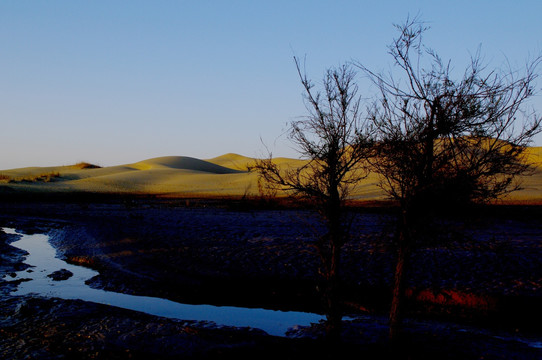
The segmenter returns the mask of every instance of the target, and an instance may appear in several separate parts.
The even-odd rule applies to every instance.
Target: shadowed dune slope
[[[168,156],[164,157],[159,157],[146,160],[133,164],[132,166],[140,170],[161,169],[168,169],[187,170],[217,174],[229,174],[242,172],[241,170],[229,168],[221,165],[206,161],[190,157],[178,156]]]

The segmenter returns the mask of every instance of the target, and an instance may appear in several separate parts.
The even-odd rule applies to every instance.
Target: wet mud
[[[226,202],[132,199],[128,201],[18,201],[1,203],[0,225],[14,227],[27,233],[47,233],[63,259],[99,270],[101,275],[91,281],[91,286],[126,293],[159,297],[185,303],[260,307],[272,309],[322,312],[318,292],[318,258],[312,244],[324,232],[317,215],[306,209],[233,207]],[[359,318],[345,321],[344,341],[339,348],[322,341],[323,325],[293,329],[286,338],[272,337],[257,329],[228,327],[206,322],[172,320],[80,301],[9,296],[9,292],[18,284],[10,280],[10,274],[24,269],[23,253],[8,244],[14,240],[12,235],[1,234],[1,285],[0,356],[7,359],[40,358],[211,358],[239,357],[334,358],[342,351],[351,350],[377,359],[390,350],[386,338],[386,316],[394,258],[393,243],[393,211],[378,209],[352,209],[352,237],[345,247],[342,267],[344,312]],[[417,251],[409,278],[409,318],[406,328],[410,338],[404,357],[427,358],[536,358],[542,355],[536,344],[541,337],[537,312],[542,296],[542,224],[537,220],[540,210],[526,209],[523,215],[500,213],[479,213],[475,219],[442,224],[442,235],[448,239],[445,244],[428,244]]]

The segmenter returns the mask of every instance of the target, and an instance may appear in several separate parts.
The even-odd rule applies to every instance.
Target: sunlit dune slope
[[[248,171],[249,167],[255,163],[255,159],[232,153],[229,153],[224,155],[210,159],[205,160],[210,163],[218,165],[232,169],[243,171]]]
[[[189,157],[172,156],[149,159],[131,164],[101,168],[85,169],[78,169],[72,166],[46,167],[37,167],[8,170],[0,172],[4,180],[0,180],[0,186],[4,191],[15,190],[46,192],[59,192],[82,191],[105,193],[128,193],[174,195],[242,195],[248,193],[257,180],[257,176],[246,171],[246,165],[238,169],[219,165],[221,164]],[[46,181],[39,177],[45,174],[57,174]],[[222,160],[227,162],[228,156],[223,156]]]
[[[532,164],[530,174],[531,175],[519,177],[521,189],[512,193],[504,200],[528,202],[542,203],[542,147],[532,147],[527,150],[527,161]]]
[[[0,194],[19,191],[46,192],[90,192],[105,193],[148,194],[171,196],[260,196],[256,173],[248,171],[255,159],[236,154],[226,154],[221,156],[205,160],[180,156],[172,156],[153,158],[130,164],[100,168],[90,168],[82,169],[75,166],[41,167],[33,167],[0,171]],[[528,149],[528,159],[533,165],[532,175],[520,177],[523,189],[513,193],[504,200],[510,201],[533,202],[542,203],[542,147]],[[349,197],[356,200],[383,200],[387,197],[378,186],[379,179],[376,174],[371,174],[354,188]],[[305,161],[297,159],[277,158],[273,160],[282,168],[295,168],[303,165]]]

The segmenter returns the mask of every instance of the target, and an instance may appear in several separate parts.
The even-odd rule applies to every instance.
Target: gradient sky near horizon
[[[305,57],[309,78],[320,81],[325,69],[353,59],[377,71],[386,71],[393,64],[386,47],[397,34],[393,24],[403,23],[408,16],[417,16],[431,27],[424,37],[426,44],[461,69],[478,47],[489,65],[499,67],[506,61],[518,67],[542,52],[542,1],[461,0],[457,1],[305,1],[285,0],[263,1],[101,1],[26,1],[4,0],[0,5],[0,169],[34,166],[66,165],[84,161],[106,166],[130,163],[157,156],[180,155],[206,159],[232,152],[252,157],[264,156],[269,148],[275,156],[297,157],[296,152],[283,134],[288,122],[306,114],[293,56]],[[533,106],[542,112],[542,96],[535,96]],[[360,93],[372,97],[371,89],[360,86]],[[534,144],[542,147],[540,134]],[[536,89],[541,91],[542,79]]]

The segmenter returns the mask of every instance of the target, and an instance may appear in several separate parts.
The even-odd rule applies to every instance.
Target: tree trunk
[[[395,343],[400,339],[401,335],[405,294],[405,272],[408,266],[411,251],[410,240],[408,234],[408,225],[406,217],[403,213],[398,236],[398,253],[394,277],[394,284],[392,296],[392,301],[389,318],[390,322],[389,337],[391,344]]]
[[[324,298],[326,310],[326,340],[331,343],[336,343],[340,342],[342,323],[342,309],[341,309],[339,288],[340,280],[340,271],[341,249],[343,244],[344,238],[343,234],[344,230],[341,225],[341,202],[337,184],[332,176],[330,180],[329,197],[324,206],[325,217],[327,221],[328,239],[327,238],[329,252],[324,252],[325,259],[322,260],[327,263],[325,278],[326,281]]]
[[[341,247],[332,240],[331,246],[330,263],[329,272],[327,276],[326,292],[325,297],[327,312],[326,316],[327,320],[326,325],[326,339],[332,343],[336,343],[340,341],[342,326],[342,314],[339,291],[339,268]]]

